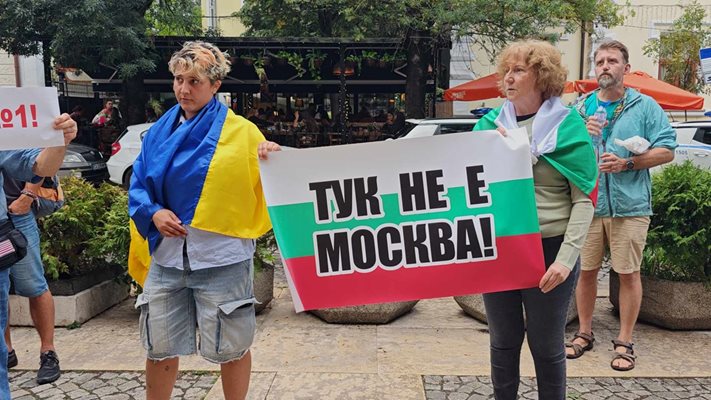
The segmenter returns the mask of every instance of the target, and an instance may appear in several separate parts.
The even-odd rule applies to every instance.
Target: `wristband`
[[[33,200],[37,200],[38,198],[37,194],[29,190],[23,189],[20,193],[27,196],[32,198]]]

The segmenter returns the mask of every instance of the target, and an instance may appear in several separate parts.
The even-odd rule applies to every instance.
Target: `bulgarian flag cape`
[[[197,229],[239,238],[257,238],[271,228],[259,174],[257,151],[258,144],[265,140],[258,128],[242,117],[236,115],[228,108],[213,98],[195,117],[180,123],[181,111],[179,105],[174,106],[153,125],[144,138],[141,151],[133,166],[133,175],[129,192],[129,214],[131,218],[131,245],[129,251],[129,274],[142,285],[148,270],[151,254],[155,249],[161,236],[152,221],[153,214],[163,208],[172,210],[182,222]]]
[[[551,97],[543,103],[537,113],[532,125],[531,152],[533,161],[543,157],[559,172],[591,199],[594,206],[597,202],[598,182],[598,169],[594,153],[587,129],[583,120],[578,113],[567,107],[563,106],[559,97]],[[507,129],[513,129],[518,128],[514,106],[508,99],[502,106],[487,113],[476,125],[474,130],[490,130],[502,126]]]

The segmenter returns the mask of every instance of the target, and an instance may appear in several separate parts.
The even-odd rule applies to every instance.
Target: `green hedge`
[[[129,220],[127,208],[127,194],[123,189],[107,184],[103,184],[97,188],[80,178],[69,177],[61,179],[61,183],[65,197],[65,205],[55,213],[39,220],[42,256],[46,275],[55,280],[62,276],[74,276],[83,275],[112,264],[120,265],[126,268],[130,237],[129,230]]]
[[[653,184],[652,196],[653,212],[642,269],[644,275],[676,281],[701,282],[711,283],[711,171],[695,166],[688,161],[680,165],[669,165],[652,177]]]
[[[106,268],[111,264],[120,265],[127,271],[128,252],[130,240],[127,192],[121,188],[106,183],[96,188],[81,178],[69,177],[61,180],[66,200],[65,205],[58,211],[38,221],[41,239],[41,250],[46,276],[55,280],[61,277],[83,275],[99,269]],[[257,247],[254,258],[255,270],[259,271],[263,262],[273,264],[276,259],[276,242],[271,230],[257,241]]]

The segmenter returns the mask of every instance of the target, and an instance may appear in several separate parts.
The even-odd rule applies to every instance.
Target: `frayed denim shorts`
[[[136,305],[141,311],[139,326],[142,343],[147,352],[148,359],[157,361],[196,353],[196,327],[200,331],[199,352],[206,360],[216,363],[225,363],[242,358],[249,349],[253,341],[256,329],[253,287],[253,265],[250,259],[235,264],[191,271],[186,259],[183,270],[162,266],[152,263],[142,293],[138,297]]]

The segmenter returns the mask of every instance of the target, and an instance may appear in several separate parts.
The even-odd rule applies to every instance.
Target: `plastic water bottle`
[[[596,160],[599,164],[601,153],[605,151],[602,148],[602,133],[599,135],[590,134],[595,154]],[[604,125],[607,118],[607,113],[604,107],[601,104],[597,109],[593,115],[593,117],[599,121],[601,125]]]

